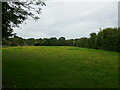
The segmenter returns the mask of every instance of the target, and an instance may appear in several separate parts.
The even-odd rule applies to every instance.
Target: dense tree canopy
[[[21,1],[21,0],[18,2],[14,2],[10,1],[6,2],[2,2],[2,38],[5,39],[9,39],[7,38],[14,35],[13,31],[13,27],[19,27],[19,24],[23,23],[23,20],[24,22],[27,18],[31,18],[35,20],[39,19],[39,16],[38,16],[41,12],[41,6],[45,5],[45,2],[41,0],[29,0],[25,1],[27,0]]]
[[[82,37],[83,38],[74,39],[70,39],[66,40],[65,37],[61,37],[58,39],[55,37],[50,38],[46,38],[40,39],[42,38],[36,39],[32,38],[26,39],[24,39],[20,37],[16,36],[15,37],[8,40],[4,40],[3,43],[3,45],[16,46],[25,46],[27,45],[32,46],[30,45],[35,46],[74,46],[87,48],[100,49],[114,51],[120,52],[120,29],[118,28],[106,28],[104,29],[100,29],[100,31],[96,34],[97,33],[92,33],[90,34],[90,38]]]

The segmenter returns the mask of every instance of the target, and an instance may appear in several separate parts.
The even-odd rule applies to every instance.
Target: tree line
[[[86,48],[99,49],[113,51],[120,52],[120,36],[119,38],[120,32],[120,28],[118,28],[114,27],[116,28],[111,28],[99,29],[101,30],[97,33],[90,33],[90,37],[89,38],[85,37],[74,39],[67,39],[64,37],[60,37],[58,40],[56,37],[46,38],[41,39],[43,38],[36,39],[32,38],[26,39],[22,39],[24,38],[14,35],[14,37],[12,38],[10,38],[3,40],[3,46],[74,46]]]
[[[48,38],[43,38],[35,39],[33,38],[25,39],[21,37],[15,35],[15,33],[13,33],[13,27],[19,27],[19,25],[23,23],[26,19],[30,18],[36,20],[40,19],[40,17],[38,17],[41,12],[41,6],[46,6],[45,2],[41,0],[33,1],[31,3],[31,0],[25,0],[24,2],[20,1],[21,2],[2,2],[2,37],[3,42],[2,43],[3,46],[74,46],[87,48],[100,49],[114,51],[120,52],[120,36],[119,38],[120,33],[120,29],[118,28],[111,28],[99,29],[101,30],[97,33],[91,33],[89,38],[86,37],[74,39],[65,39],[65,37],[60,37],[58,40],[56,37]],[[11,38],[9,38],[13,36],[15,37]],[[35,9],[34,7],[35,5]],[[36,13],[33,13],[34,12]]]

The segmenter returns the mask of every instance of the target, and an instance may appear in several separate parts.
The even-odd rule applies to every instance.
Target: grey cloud
[[[89,36],[89,33],[98,31],[98,28],[105,28],[109,26],[117,26],[118,19],[117,4],[118,3],[109,2],[99,3],[95,3],[89,2],[91,3],[86,2],[86,3],[64,2],[60,3],[52,2],[47,2],[47,6],[45,7],[43,7],[42,14],[40,15],[41,19],[35,22],[36,21],[27,20],[26,23],[28,24],[23,24],[21,25],[22,29],[15,28],[15,33],[16,31],[18,35],[23,37],[26,38],[32,37],[36,38],[53,37],[59,37],[63,36],[67,38],[76,38],[80,37]]]

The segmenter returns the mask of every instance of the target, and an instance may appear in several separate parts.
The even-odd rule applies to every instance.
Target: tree
[[[49,39],[48,38],[44,38],[43,41],[43,45],[45,46],[49,46]]]
[[[92,33],[90,34],[89,43],[90,44],[89,47],[92,48],[96,48],[96,33]]]
[[[73,39],[68,39],[70,40],[66,40],[66,45],[69,46],[73,46],[73,41],[74,43]]]
[[[32,46],[34,46],[35,42],[35,39],[34,38],[30,38],[26,40],[27,44],[27,45]]]
[[[56,37],[53,37],[49,39],[49,45],[52,46],[57,46],[58,45],[58,41]]]
[[[43,40],[40,38],[35,40],[35,44],[33,45],[38,46],[42,46],[43,44]]]
[[[65,46],[66,45],[66,41],[65,37],[60,37],[59,40],[59,45],[61,46]]]
[[[9,40],[3,40],[2,43],[3,46],[11,46],[11,41]]]
[[[9,37],[14,35],[13,31],[13,27],[19,27],[19,24],[23,23],[23,20],[24,22],[27,18],[31,18],[35,20],[36,20],[40,19],[38,15],[39,14],[41,13],[41,6],[45,5],[45,2],[41,0],[36,0],[38,1],[34,0],[33,1],[29,0],[30,1],[26,0],[26,1],[24,0],[24,3],[23,1],[15,2],[10,1],[6,2],[2,2],[2,37],[4,40],[9,38]],[[37,7],[34,7],[35,6]]]
[[[26,45],[25,39],[22,38],[17,36],[13,36],[15,37],[10,40],[11,41],[11,45],[14,46],[22,46]]]
[[[84,37],[82,38],[80,38],[77,42],[77,46],[82,47],[83,47],[87,48],[88,46],[88,38]]]

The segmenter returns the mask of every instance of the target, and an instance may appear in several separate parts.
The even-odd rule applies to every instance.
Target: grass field
[[[31,46],[26,46],[22,47],[11,47],[3,48],[2,51],[3,55],[3,59],[2,64],[3,62],[3,87],[14,88],[114,88],[118,87],[118,53],[116,52],[106,51],[102,50],[88,49],[76,47],[54,46],[37,46],[39,47]]]

